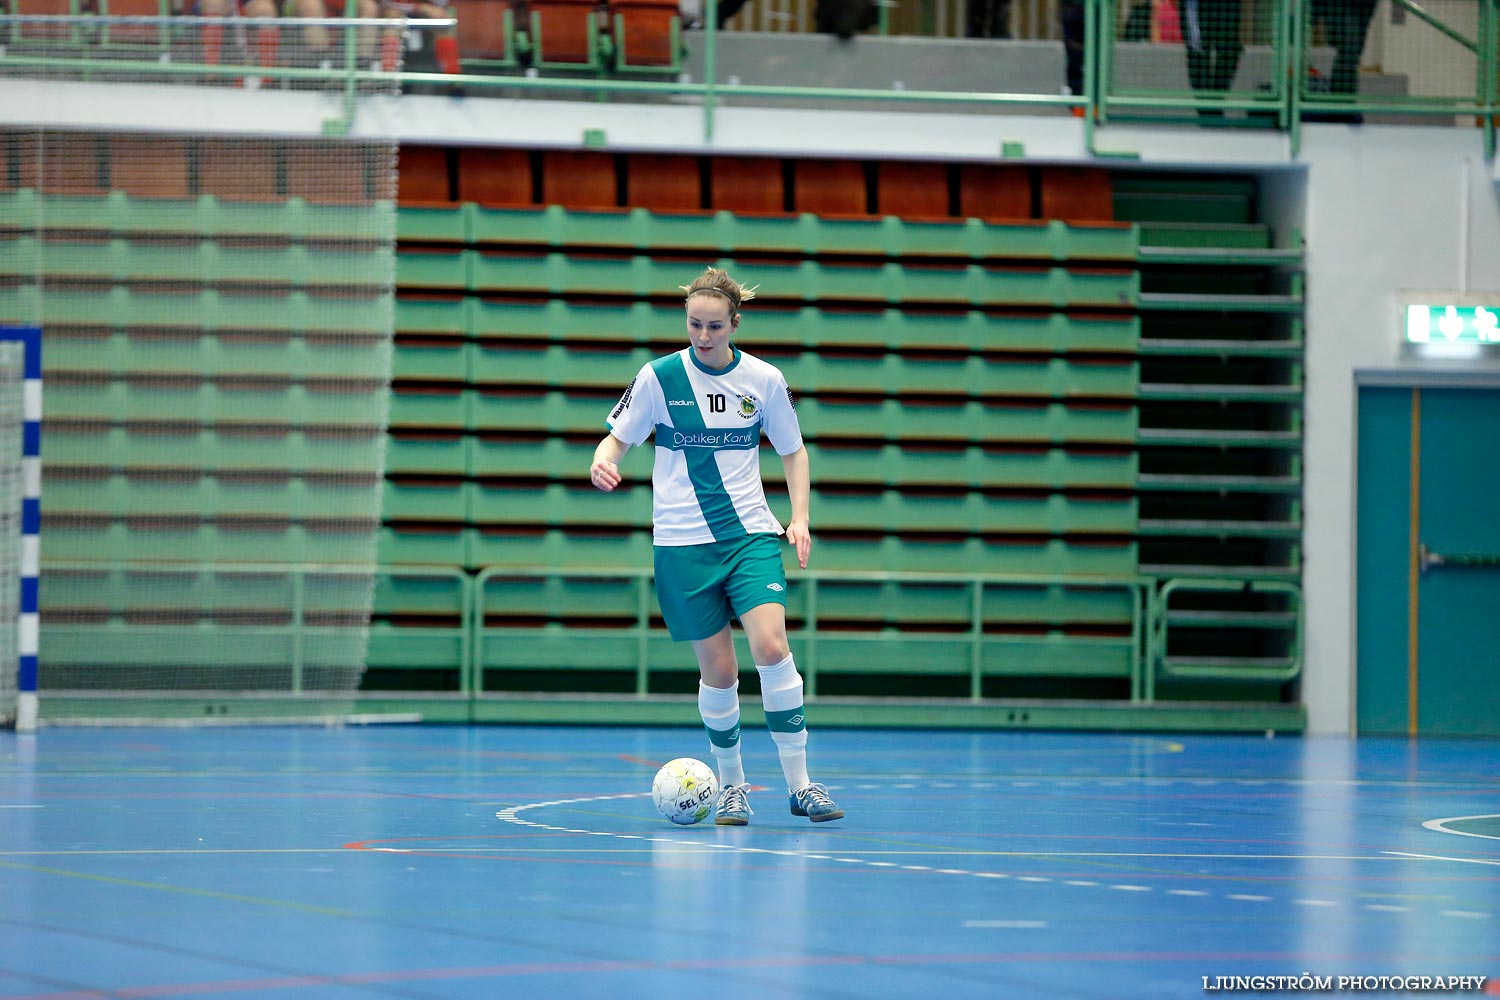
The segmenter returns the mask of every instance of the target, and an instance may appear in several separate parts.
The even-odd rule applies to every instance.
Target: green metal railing
[[[199,670],[209,680],[217,667],[271,663],[284,652],[287,686],[242,691],[247,697],[354,697],[356,691],[306,687],[303,680],[319,652],[352,650],[351,637],[369,627],[347,617],[361,608],[314,598],[310,582],[338,580],[375,588],[369,646],[380,645],[379,668],[457,674],[454,684],[363,693],[391,700],[445,691],[454,702],[472,704],[508,693],[485,685],[491,653],[497,643],[553,639],[569,651],[568,663],[518,663],[515,667],[553,670],[560,682],[539,694],[577,695],[568,675],[587,668],[589,643],[595,643],[634,678],[625,696],[642,700],[653,693],[652,672],[695,669],[691,659],[655,621],[654,572],[635,568],[561,570],[543,567],[489,567],[474,575],[450,566],[114,562],[67,561],[44,564],[42,687],[47,693],[47,669],[71,671],[67,695],[131,695],[129,683],[80,685],[76,673],[94,664]],[[1303,616],[1300,587],[1287,582],[1235,579],[1164,579],[1136,576],[809,571],[798,573],[789,607],[790,633],[809,697],[817,698],[820,675],[851,675],[850,655],[874,677],[904,668],[881,658],[882,649],[926,649],[955,669],[933,671],[926,660],[911,664],[908,672],[964,682],[971,706],[988,702],[984,681],[992,677],[1125,678],[1131,705],[1165,704],[1157,696],[1159,680],[1288,682],[1301,672]],[[1239,628],[1280,631],[1281,655],[1202,658],[1170,655],[1170,629]],[[537,609],[553,599],[547,585],[564,579],[586,583],[600,599],[584,607],[608,623],[582,621],[576,610],[542,625]],[[890,620],[871,610],[860,623],[846,619],[862,588],[899,588],[895,601],[910,602],[906,622]],[[1093,610],[1053,623],[1032,604],[1028,629],[1005,629],[1023,591],[1045,604],[1081,599]],[[1202,611],[1181,607],[1183,596],[1270,594],[1271,609]],[[402,649],[429,648],[435,640],[455,653],[450,660],[404,663]],[[836,627],[825,628],[824,590],[844,589]],[[496,583],[528,596],[512,604],[490,592]],[[495,624],[486,618],[519,611],[524,624]],[[385,619],[416,615],[429,621],[404,628]],[[199,682],[176,693],[183,698],[213,687]],[[173,694],[155,689],[135,692],[147,700]],[[1068,634],[1080,624],[1096,634]],[[405,596],[381,591],[406,586]],[[172,624],[185,614],[199,620]],[[363,664],[350,663],[352,679]]]
[[[1156,682],[1162,678],[1222,681],[1289,682],[1301,673],[1304,619],[1300,585],[1288,582],[1237,578],[1168,579],[1153,591],[1149,612],[1148,657],[1152,666],[1144,676],[1143,698],[1148,701],[1156,700]],[[1236,629],[1281,633],[1283,647],[1269,654],[1240,656],[1171,654],[1170,633],[1174,625],[1183,631],[1198,629]],[[1269,598],[1274,606],[1245,609],[1183,609],[1176,599],[1194,594],[1202,596],[1240,595],[1249,598]]]
[[[326,689],[309,690],[305,681],[319,650],[352,657],[343,666],[355,682],[364,668],[372,595],[397,581],[429,581],[452,587],[455,596],[446,610],[450,624],[411,630],[413,636],[445,638],[457,643],[460,689],[470,691],[472,577],[455,567],[317,564],[51,560],[42,567],[43,634],[50,661],[60,669],[85,670],[88,664],[104,660],[148,666],[192,666],[197,652],[219,653],[225,660],[274,663],[280,651],[287,674],[287,686],[253,692],[295,696],[339,694]],[[340,591],[337,600],[318,602],[319,584]],[[209,677],[217,665],[210,654],[200,666]],[[95,581],[68,592],[68,578]],[[109,676],[99,676],[98,689],[113,690]]]
[[[705,80],[643,79],[640,66],[627,66],[630,78],[621,80],[605,58],[594,71],[540,75],[517,66],[485,74],[387,73],[361,68],[353,39],[360,28],[387,27],[396,22],[358,19],[235,19],[235,25],[323,26],[344,33],[341,64],[330,69],[203,64],[191,61],[191,45],[172,50],[165,39],[186,39],[203,19],[188,17],[134,18],[0,15],[0,33],[11,40],[0,55],[0,71],[9,75],[64,73],[85,77],[105,71],[152,80],[258,77],[306,83],[319,81],[342,94],[342,115],[325,123],[326,134],[344,134],[350,130],[362,87],[403,85],[464,89],[469,94],[572,95],[692,99],[701,107],[704,138],[713,139],[716,110],[724,99],[859,101],[875,106],[912,105],[940,110],[953,104],[1075,109],[1093,152],[1096,125],[1140,113],[1192,115],[1204,110],[1232,114],[1216,124],[1232,127],[1279,128],[1291,132],[1294,151],[1304,116],[1332,112],[1470,118],[1483,130],[1487,153],[1493,154],[1500,107],[1500,0],[1475,0],[1473,29],[1450,25],[1412,0],[1397,0],[1399,6],[1476,66],[1472,85],[1450,86],[1450,92],[1376,98],[1315,92],[1310,75],[1312,40],[1320,29],[1310,22],[1311,0],[1267,0],[1258,30],[1270,52],[1270,75],[1262,90],[1207,93],[1166,86],[1123,84],[1116,81],[1125,0],[1086,0],[1083,94],[966,92],[941,90],[934,86],[884,90],[730,83],[717,79],[717,52],[722,34],[714,28],[715,4],[709,2],[704,32],[683,34],[703,46]],[[108,41],[111,26],[155,25],[163,42],[133,45]],[[411,30],[441,30],[455,26],[450,18],[405,21]],[[19,35],[21,24],[53,28],[61,37],[30,40]],[[1151,55],[1164,66],[1181,59],[1178,49],[1165,47]]]
[[[873,649],[898,642],[926,644],[965,656],[968,699],[982,702],[985,678],[1005,671],[987,665],[1000,649],[1053,645],[1062,627],[1052,636],[1032,634],[1004,634],[987,627],[999,593],[1019,589],[1059,588],[1079,591],[1116,592],[1128,603],[1128,615],[1120,622],[1129,632],[1103,642],[1115,653],[1123,653],[1132,702],[1144,701],[1150,688],[1147,639],[1153,587],[1151,578],[1068,575],[967,574],[824,571],[798,572],[796,603],[788,612],[793,623],[788,636],[797,647],[798,663],[811,697],[817,694],[820,673],[832,647],[842,644],[863,644]],[[586,637],[630,646],[633,651],[634,695],[649,695],[653,651],[668,639],[665,629],[651,621],[656,607],[652,569],[555,570],[536,567],[497,567],[482,570],[475,579],[471,678],[478,682],[473,694],[482,695],[487,644],[501,639],[520,640],[555,635],[547,626],[525,625],[490,626],[486,617],[500,609],[490,601],[488,584],[497,581],[523,582],[556,577],[593,581],[614,581],[632,595],[633,621],[589,630]],[[893,622],[869,622],[866,628],[844,624],[836,630],[822,630],[821,591],[826,586],[840,584],[959,588],[966,594],[965,623],[950,614],[944,631],[904,632]],[[1061,636],[1064,645],[1071,641],[1081,650],[1098,639]]]

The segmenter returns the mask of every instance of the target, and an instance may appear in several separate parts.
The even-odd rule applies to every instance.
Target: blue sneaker
[[[749,788],[748,783],[739,785],[727,785],[722,790],[716,804],[715,824],[722,825],[744,826],[748,824],[752,811],[748,803],[747,793]]]
[[[806,817],[815,823],[836,820],[844,818],[844,811],[828,796],[826,786],[816,783],[811,783],[790,794],[789,799],[790,811],[793,816]]]

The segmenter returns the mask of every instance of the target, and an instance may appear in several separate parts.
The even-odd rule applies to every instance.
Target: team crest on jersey
[[[748,420],[754,417],[759,411],[759,403],[753,396],[746,394],[742,394],[739,399],[738,410],[740,416],[744,419]]]

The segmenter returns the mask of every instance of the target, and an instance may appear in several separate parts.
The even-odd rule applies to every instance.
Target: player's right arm
[[[661,412],[666,408],[653,371],[648,362],[626,389],[606,421],[609,431],[596,448],[590,471],[591,482],[598,489],[609,493],[621,483],[618,463],[630,447],[645,442],[657,424],[665,419]]]
[[[616,488],[621,482],[618,463],[631,446],[610,433],[606,435],[596,448],[590,471],[591,482],[599,490],[609,492]]]

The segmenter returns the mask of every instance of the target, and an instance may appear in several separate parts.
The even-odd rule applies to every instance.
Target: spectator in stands
[[[1183,40],[1177,0],[1138,0],[1130,9],[1122,34],[1123,40],[1130,42],[1147,42],[1173,44],[1182,44]]]
[[[271,18],[293,16],[312,19],[325,19],[344,15],[343,0],[290,0],[284,10],[278,10],[276,0],[197,0],[193,7],[196,13],[215,20],[205,24],[201,30],[202,61],[210,65],[220,65],[227,24],[217,20],[237,16],[252,18]],[[340,41],[334,30],[322,25],[309,25],[301,30],[305,51],[294,63],[300,66],[339,65]],[[278,26],[257,26],[254,30],[253,50],[256,65],[269,67],[280,65],[282,34]],[[379,12],[376,0],[358,0],[358,16],[375,18]],[[249,44],[241,30],[238,41]],[[330,12],[329,4],[337,5]]]
[[[967,38],[1011,38],[1010,17],[1011,0],[969,0],[967,15]]]
[[[413,36],[423,43],[431,42],[433,57],[440,72],[454,74],[461,73],[458,47],[457,26],[434,32],[420,32]],[[391,18],[407,17],[418,18],[445,18],[454,16],[448,0],[380,0],[380,16]],[[400,52],[403,39],[401,29],[389,29],[383,35],[381,41],[381,65],[388,70],[394,70],[401,65]],[[363,3],[374,5],[374,0],[359,0]]]
[[[1310,0],[1309,18],[1312,24],[1321,24],[1327,43],[1335,48],[1335,59],[1329,83],[1329,92],[1335,95],[1355,96],[1358,91],[1358,71],[1370,22],[1378,0]],[[1363,120],[1361,114],[1344,111],[1335,111],[1328,113],[1311,113],[1305,116],[1310,120],[1336,121],[1357,124]]]
[[[362,26],[354,30],[357,59],[361,66],[393,72],[401,68],[401,30],[397,28],[384,29]],[[305,16],[332,18],[349,14],[362,20],[408,16],[428,16],[411,14],[405,9],[416,5],[385,4],[380,0],[298,0],[317,12]],[[348,40],[341,36],[336,38],[327,28],[309,29],[309,45],[314,48],[314,63],[328,62],[331,66],[343,66],[343,46]],[[319,33],[315,36],[310,33],[315,30]]]
[[[814,12],[815,29],[820,33],[832,34],[843,40],[849,40],[856,34],[875,26],[880,22],[878,8],[872,0],[817,0]]]
[[[702,29],[704,22],[706,5],[706,0],[681,0],[679,11],[682,24],[687,29]],[[744,7],[748,0],[724,0],[716,5],[716,27],[723,30],[727,22]]]
[[[293,0],[289,5],[298,17],[317,19],[338,18],[347,12],[363,19],[414,17],[421,18],[450,18],[449,0],[347,0]],[[227,25],[219,20],[237,15],[256,18],[280,17],[275,0],[197,0],[195,12],[216,21],[204,25],[201,32],[202,59],[211,66],[220,64]],[[395,26],[388,29],[360,28],[355,33],[360,63],[394,71],[401,67],[402,28]],[[312,24],[302,29],[307,54],[297,64],[342,66],[343,41],[336,29]],[[456,30],[448,27],[432,38],[433,57],[440,71],[457,75],[460,71]],[[273,25],[255,28],[254,47],[256,65],[278,66],[282,32]],[[380,57],[376,62],[377,40]]]
[[[193,11],[203,17],[213,19],[204,24],[200,33],[201,57],[204,64],[217,66],[221,63],[226,27],[221,19],[237,16],[257,18],[272,18],[280,16],[274,0],[197,0]],[[275,26],[259,26],[254,29],[253,53],[256,66],[271,67],[279,64],[280,29]],[[307,13],[303,10],[321,9],[320,0],[297,0],[299,16],[321,16]],[[244,41],[244,35],[240,33],[240,41]]]
[[[1083,68],[1085,51],[1085,30],[1086,26],[1084,0],[1060,0],[1058,15],[1064,45],[1066,82],[1070,93],[1076,97],[1084,96]]]
[[[819,822],[841,819],[844,813],[808,775],[803,683],[788,646],[785,619],[786,580],[779,537],[783,529],[767,503],[760,474],[759,443],[762,432],[782,457],[793,517],[784,531],[804,569],[810,554],[808,457],[787,383],[778,368],[733,346],[742,303],[754,295],[723,271],[710,268],[684,289],[689,346],[644,365],[607,418],[610,431],[597,446],[590,470],[591,484],[608,494],[623,482],[617,463],[629,449],[655,434],[653,534],[656,588],[663,616],[673,640],[691,642],[700,670],[698,705],[719,769],[721,789],[714,821],[720,825],[746,825],[751,814],[739,740],[738,668],[731,623],[739,617],[759,673],[762,703],[788,788],[791,814]]]
[[[1184,0],[1180,17],[1182,35],[1187,47],[1187,67],[1190,84],[1199,95],[1227,91],[1233,81],[1243,47],[1241,40],[1241,0]],[[1220,116],[1223,112],[1218,109],[1200,109],[1200,115]]]
[[[1177,0],[1141,0],[1132,6],[1121,36],[1124,41],[1182,44]],[[1084,93],[1083,66],[1085,50],[1085,15],[1084,0],[1059,0],[1059,22],[1065,50],[1066,81],[1070,94],[1081,97]]]

